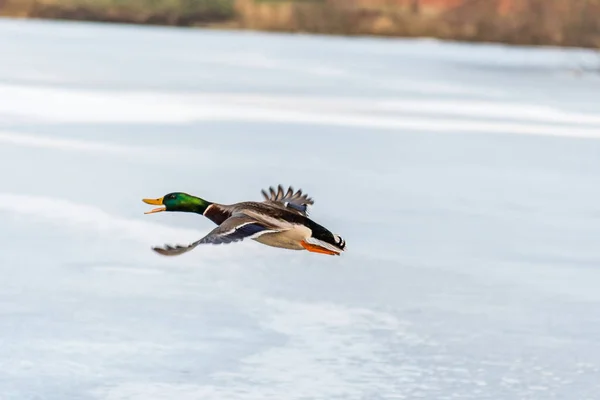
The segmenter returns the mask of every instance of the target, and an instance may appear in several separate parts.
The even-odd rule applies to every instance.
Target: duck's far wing
[[[314,203],[313,199],[304,194],[301,189],[295,192],[291,185],[285,192],[282,185],[278,185],[277,191],[271,186],[268,193],[265,189],[261,192],[267,203],[274,204],[308,217],[309,210],[309,206],[312,206]]]
[[[188,245],[175,245],[177,246],[166,245],[163,247],[153,247],[154,251],[162,255],[169,256],[176,256],[190,251],[199,245],[204,244],[227,244],[243,240],[247,238],[253,238],[269,232],[275,232],[278,230],[268,227],[264,224],[244,215],[233,216],[224,221],[221,225],[215,228],[204,237]]]

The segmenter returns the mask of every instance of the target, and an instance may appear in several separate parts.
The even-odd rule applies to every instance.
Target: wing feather
[[[303,193],[301,189],[295,192],[291,185],[285,192],[282,185],[278,185],[277,190],[272,187],[269,188],[269,192],[263,189],[262,194],[265,199],[265,202],[279,206],[298,213],[308,217],[309,207],[314,204],[314,200],[307,195]]]
[[[216,245],[234,243],[249,238],[254,238],[262,234],[269,232],[276,232],[277,230],[267,227],[266,225],[247,216],[242,215],[240,216],[233,216],[224,221],[221,225],[215,228],[204,237],[188,245],[166,245],[162,247],[154,247],[153,250],[161,255],[170,256],[176,256],[190,251],[199,245],[204,244],[212,244]]]

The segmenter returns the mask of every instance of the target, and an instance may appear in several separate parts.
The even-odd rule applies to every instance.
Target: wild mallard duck
[[[339,255],[345,250],[346,244],[342,238],[308,218],[308,207],[314,204],[313,200],[299,190],[295,192],[290,186],[286,192],[280,184],[277,189],[269,188],[269,193],[262,189],[265,200],[261,202],[250,201],[227,205],[212,202],[181,192],[170,193],[159,199],[142,199],[146,204],[161,206],[145,213],[148,214],[166,211],[179,212],[191,212],[204,215],[219,226],[201,239],[186,246],[178,245],[152,248],[158,253],[167,256],[175,256],[190,251],[200,244],[227,244],[249,238],[266,245],[293,250],[301,250],[330,255]]]

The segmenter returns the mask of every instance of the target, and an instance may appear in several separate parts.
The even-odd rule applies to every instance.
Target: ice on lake
[[[600,391],[600,78],[594,71],[600,58],[587,50],[538,49],[414,40],[327,37],[71,23],[0,20],[0,274],[0,399],[202,400],[555,399],[597,399]],[[311,217],[347,239],[348,251],[340,258],[269,248],[254,242],[199,248],[178,258],[163,258],[150,251],[150,246],[194,241],[214,227],[201,216],[169,213],[149,215],[141,199],[181,190],[223,203],[261,198],[260,189],[281,183],[303,189],[316,200]]]

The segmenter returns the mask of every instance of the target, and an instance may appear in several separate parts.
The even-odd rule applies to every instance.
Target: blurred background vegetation
[[[0,15],[6,16],[172,25],[296,32],[307,32],[325,34],[395,36],[407,37],[430,37],[461,40],[498,42],[518,44],[574,46],[600,48],[600,0],[0,0]]]

